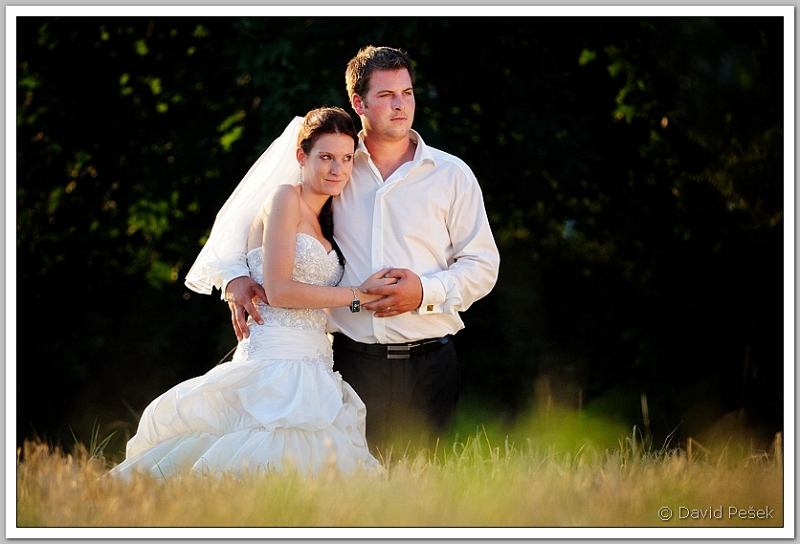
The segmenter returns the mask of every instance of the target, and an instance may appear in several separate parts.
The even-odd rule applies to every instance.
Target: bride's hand
[[[386,295],[378,294],[369,294],[368,290],[394,284],[397,282],[397,278],[386,276],[387,272],[391,269],[386,268],[375,273],[359,286],[358,289],[363,294],[362,301],[364,303],[376,301],[382,299]]]

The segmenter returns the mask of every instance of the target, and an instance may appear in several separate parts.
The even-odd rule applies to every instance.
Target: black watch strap
[[[356,288],[352,285],[351,288],[353,295],[353,299],[349,307],[351,312],[354,313],[360,312],[361,308],[361,302],[358,298]]]

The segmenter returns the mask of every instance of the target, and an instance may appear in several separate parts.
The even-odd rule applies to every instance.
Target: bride
[[[249,171],[217,216],[211,235],[187,277],[186,285],[205,294],[221,284],[225,260],[242,253],[241,248],[246,247],[246,264],[250,277],[264,286],[270,304],[257,303],[264,324],[249,322],[250,336],[241,340],[231,361],[215,367],[204,375],[181,382],[154,400],[143,412],[136,434],[127,444],[125,461],[112,469],[111,474],[126,477],[139,470],[161,478],[191,473],[240,477],[293,467],[308,475],[332,466],[344,472],[380,466],[369,452],[365,437],[366,407],[353,389],[333,370],[332,347],[327,335],[324,308],[346,306],[358,312],[360,303],[381,298],[363,293],[363,289],[394,282],[379,270],[358,287],[336,287],[343,274],[343,263],[332,234],[331,199],[340,194],[352,171],[357,134],[350,116],[340,108],[318,108],[293,121]]]

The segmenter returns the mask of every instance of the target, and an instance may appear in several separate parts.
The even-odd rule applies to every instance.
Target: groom
[[[460,388],[460,366],[452,338],[464,325],[458,314],[489,293],[498,278],[499,253],[489,226],[480,188],[472,171],[461,159],[427,146],[412,126],[415,111],[414,84],[415,72],[408,54],[395,48],[369,46],[362,49],[346,66],[346,84],[351,105],[363,122],[351,179],[340,196],[334,199],[335,237],[345,257],[345,273],[340,285],[357,285],[376,270],[389,267],[387,275],[397,279],[396,283],[373,291],[386,297],[362,306],[363,311],[353,311],[358,307],[329,309],[329,331],[334,334],[334,367],[353,388],[367,405],[367,439],[374,450],[383,450],[393,437],[439,435],[446,432],[452,420]],[[262,288],[246,276],[229,281],[223,289],[231,310],[234,329],[239,339],[248,335],[246,313],[261,323],[252,299],[267,300]]]

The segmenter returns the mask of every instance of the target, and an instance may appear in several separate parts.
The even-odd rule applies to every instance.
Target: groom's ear
[[[353,94],[352,101],[353,108],[358,116],[362,115],[364,110],[365,106],[364,102],[362,98],[359,94]]]

